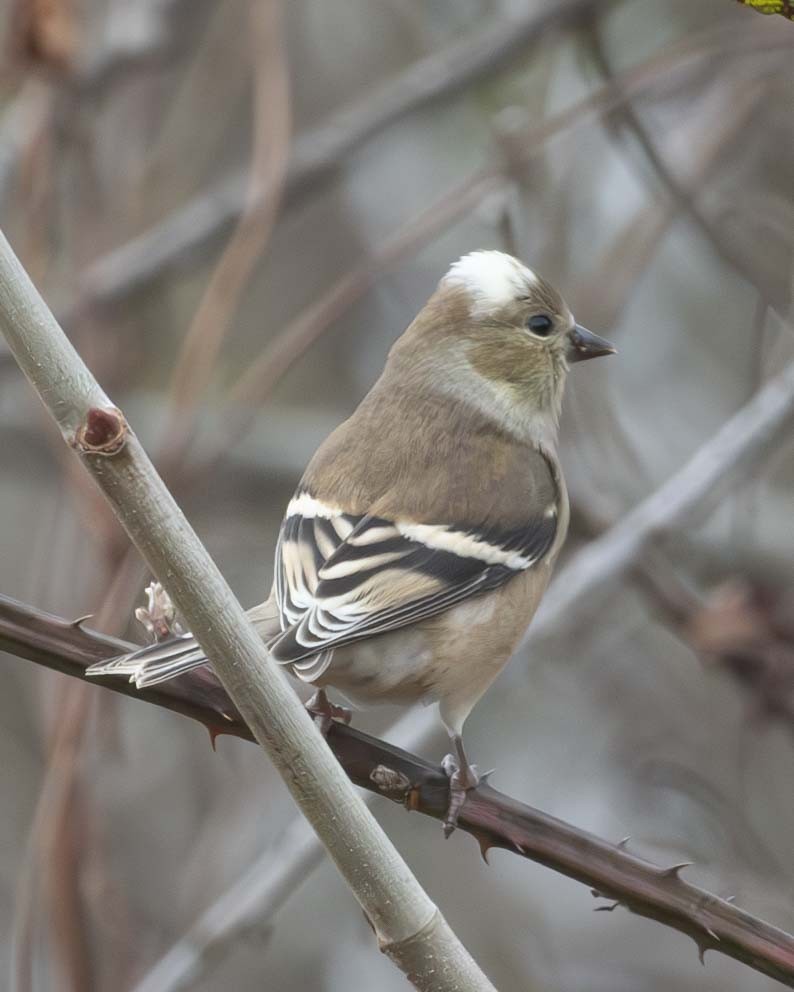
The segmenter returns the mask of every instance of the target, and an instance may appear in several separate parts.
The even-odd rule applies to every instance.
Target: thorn
[[[208,726],[207,728],[210,738],[211,746],[213,751],[217,753],[216,741],[218,737],[222,735],[225,732],[220,728],[212,726]]]
[[[221,712],[221,716],[229,722],[234,722],[235,718],[233,715],[224,711],[225,712]]]
[[[617,907],[621,905],[620,901],[616,901],[613,903],[608,905],[604,905],[596,907],[595,906],[593,911],[600,912],[613,912]]]
[[[478,841],[482,858],[485,863],[490,866],[490,863],[488,859],[488,852],[491,845],[483,838],[477,838]]]
[[[619,850],[626,850],[627,846],[631,839],[631,835],[627,835],[618,842],[616,846]]]
[[[595,898],[604,898],[603,894],[598,890],[594,888],[591,888],[590,893],[591,891],[591,895]]]
[[[682,869],[693,865],[695,863],[690,861],[691,862],[682,862],[671,866],[665,869],[660,869],[660,873],[662,877],[673,878],[680,880],[680,876],[679,874]]]
[[[497,769],[493,768],[488,771],[480,774],[479,777],[479,784],[487,784],[489,779]]]
[[[724,901],[728,903],[734,903],[735,901],[735,896],[733,895],[729,895],[724,898]]]
[[[513,843],[516,850],[519,854],[523,856],[527,856],[526,849],[521,846],[518,842],[514,841]]]
[[[701,965],[705,966],[705,960],[704,960],[706,951],[712,949],[705,941],[699,940],[697,938],[693,938],[698,948],[698,954]],[[720,943],[721,941],[720,937],[709,927],[704,927],[705,931],[712,939],[715,943]]]
[[[82,624],[93,618],[94,614],[86,614],[75,619],[70,622],[70,626],[74,628],[80,628]]]

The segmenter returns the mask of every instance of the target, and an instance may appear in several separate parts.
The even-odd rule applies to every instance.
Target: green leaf
[[[763,14],[779,14],[791,20],[794,20],[794,3],[790,0],[738,0],[738,2],[750,7]]]

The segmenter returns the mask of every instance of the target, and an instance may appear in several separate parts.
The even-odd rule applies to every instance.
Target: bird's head
[[[473,251],[454,263],[439,284],[438,289],[402,340],[410,349],[437,356],[436,375],[448,368],[452,387],[461,394],[469,388],[476,400],[480,392],[506,413],[549,415],[553,422],[557,421],[566,374],[572,363],[616,352],[614,347],[606,340],[577,324],[567,304],[551,285],[512,256],[498,251]]]

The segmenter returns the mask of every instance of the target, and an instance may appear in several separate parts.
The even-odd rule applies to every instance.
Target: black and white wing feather
[[[551,550],[557,530],[557,509],[554,505],[507,533],[486,527],[398,522],[371,515],[355,517],[325,505],[304,491],[289,505],[276,555],[276,594],[283,632],[269,644],[276,660],[291,665],[299,676],[311,682],[327,668],[334,649],[362,638],[390,631],[436,615],[474,595],[493,589],[540,561]]]
[[[274,590],[282,633],[269,643],[273,656],[305,681],[314,681],[327,669],[335,649],[362,638],[386,632],[430,618],[475,595],[497,587],[542,560],[552,548],[557,533],[559,509],[554,503],[529,516],[523,524],[507,532],[484,524],[472,525],[395,521],[374,515],[352,515],[325,504],[306,491],[298,493],[288,506],[276,551]],[[206,664],[206,657],[192,636],[188,634],[89,667],[89,675],[126,675],[140,687],[154,685]]]

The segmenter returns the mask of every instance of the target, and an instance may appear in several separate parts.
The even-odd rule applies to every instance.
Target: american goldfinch
[[[332,686],[355,704],[436,702],[455,751],[445,759],[451,797],[446,829],[451,830],[467,790],[478,784],[476,768],[467,761],[461,735],[468,714],[506,663],[537,609],[568,527],[568,499],[555,447],[565,380],[571,363],[615,352],[610,343],[576,324],[567,304],[548,283],[516,259],[498,251],[474,251],[453,264],[424,308],[390,351],[384,372],[351,417],[334,431],[313,456],[286,510],[276,550],[273,588],[268,601],[249,612],[275,659],[301,680],[319,689],[310,707],[326,723],[342,711],[327,702],[323,687]],[[189,634],[92,667],[93,674],[128,674],[143,688],[207,663]]]

